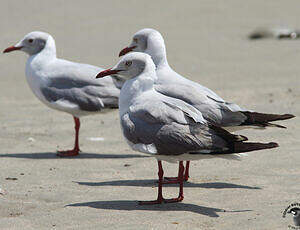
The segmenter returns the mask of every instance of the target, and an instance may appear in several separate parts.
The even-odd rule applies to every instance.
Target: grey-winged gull
[[[118,108],[118,99],[122,83],[116,78],[113,79],[110,77],[103,79],[97,80],[93,77],[103,69],[92,65],[77,63],[57,58],[55,42],[52,36],[47,33],[41,32],[31,32],[15,45],[8,48],[3,51],[5,53],[17,50],[23,51],[29,55],[26,65],[26,79],[32,91],[38,99],[50,108],[68,113],[73,116],[75,124],[75,142],[73,150],[63,151],[58,151],[57,155],[62,157],[78,155],[80,151],[79,146],[79,139],[80,117],[101,112],[105,109],[114,108]]]
[[[204,118],[214,125],[222,127],[229,131],[234,131],[246,128],[263,128],[269,126],[274,126],[284,128],[284,126],[269,123],[272,121],[289,119],[295,117],[290,114],[277,115],[279,114],[269,114],[253,112],[249,110],[241,108],[239,105],[228,102],[223,99],[214,92],[206,87],[190,80],[182,76],[173,70],[169,65],[167,60],[166,49],[163,37],[159,32],[153,29],[147,28],[139,31],[134,34],[131,44],[120,52],[119,57],[131,51],[147,53],[151,56],[156,66],[156,72],[158,77],[155,83],[155,89],[161,93],[168,96],[183,100],[187,103],[192,105],[201,112]],[[189,162],[187,162],[185,176],[185,180],[188,180],[189,174]],[[174,179],[172,183],[177,181],[175,177]]]
[[[97,76],[98,79],[109,75],[118,74],[126,80],[120,92],[119,105],[120,122],[124,136],[131,148],[136,151],[150,154],[157,158],[158,162],[158,173],[159,177],[158,188],[158,196],[156,200],[152,201],[143,201],[139,204],[154,204],[174,202],[179,202],[183,200],[184,160],[195,160],[218,157],[232,159],[238,158],[241,153],[251,151],[278,147],[278,144],[273,142],[265,143],[245,142],[248,138],[238,135],[234,135],[222,128],[212,124],[206,121],[201,112],[191,105],[180,99],[163,95],[154,88],[154,83],[157,79],[156,68],[151,58],[148,54],[134,52],[125,55],[118,63],[115,67],[101,72]],[[163,174],[162,161],[175,162],[179,161],[179,197],[170,199],[164,199],[162,195]]]

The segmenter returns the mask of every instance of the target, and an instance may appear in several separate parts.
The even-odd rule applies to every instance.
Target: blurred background
[[[251,86],[256,88],[266,83],[265,78],[272,79],[274,87],[280,87],[281,83],[295,87],[299,67],[297,60],[300,48],[299,41],[288,41],[268,40],[251,42],[247,40],[248,34],[257,28],[262,27],[288,26],[294,28],[300,28],[300,17],[298,12],[300,5],[298,0],[276,1],[269,0],[265,1],[255,0],[246,2],[237,0],[221,1],[215,0],[187,1],[140,1],[136,0],[118,1],[114,0],[106,1],[89,0],[85,1],[60,0],[42,1],[31,0],[25,1],[12,0],[8,1],[2,0],[1,5],[0,27],[2,31],[0,45],[3,49],[16,42],[29,32],[36,30],[48,32],[55,38],[58,56],[75,61],[97,65],[103,67],[108,67],[116,63],[119,50],[130,43],[133,34],[142,28],[149,27],[156,29],[164,36],[167,48],[169,63],[177,71],[219,92],[225,90],[221,95],[228,99],[243,100],[235,97],[234,92],[228,95],[226,91],[239,87],[247,87],[251,81]],[[3,77],[1,82],[14,80],[17,86],[24,84],[24,70],[26,55],[15,53],[1,57],[0,61]],[[24,92],[18,93],[21,98],[28,93],[28,87],[24,86]],[[8,91],[9,97],[17,95],[11,91]]]

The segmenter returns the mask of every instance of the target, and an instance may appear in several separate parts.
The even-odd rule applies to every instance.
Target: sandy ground
[[[280,144],[280,148],[252,153],[241,161],[211,160],[191,162],[191,181],[185,184],[185,198],[182,203],[151,206],[137,206],[137,200],[148,200],[156,198],[155,181],[157,177],[157,165],[155,159],[130,150],[120,132],[118,111],[83,118],[80,141],[83,152],[79,157],[68,159],[56,158],[55,150],[71,147],[73,143],[73,122],[70,115],[51,110],[40,103],[34,96],[27,85],[24,74],[26,54],[16,52],[1,56],[0,111],[0,188],[0,225],[0,229],[285,229],[293,222],[290,216],[282,219],[282,213],[289,204],[300,200],[299,178],[300,174],[299,135],[300,131],[299,118],[280,123],[287,126],[287,130],[272,128],[262,131],[242,131],[253,141],[275,141]],[[148,27],[156,28],[164,35],[167,46],[169,62],[177,71],[209,87],[228,100],[257,111],[300,114],[299,98],[300,41],[279,41],[275,40],[247,41],[247,34],[257,27],[284,25],[300,28],[299,1],[219,1],[215,0],[197,1],[83,1],[36,1],[2,0],[0,20],[1,36],[0,44],[1,50],[15,43],[27,33],[34,30],[48,31],[56,40],[59,57],[109,68],[117,62],[120,49],[129,44],[132,34],[141,28]],[[166,176],[177,175],[177,165],[164,163]],[[177,196],[177,186],[165,186],[164,193],[167,198]],[[104,141],[91,141],[90,137],[102,137]]]

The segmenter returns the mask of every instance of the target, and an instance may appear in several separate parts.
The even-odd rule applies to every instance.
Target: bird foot
[[[176,197],[178,198],[164,199],[164,203],[172,203],[181,202],[184,198],[183,194],[182,196]]]
[[[163,199],[165,198],[149,201],[138,201],[138,204],[141,205],[152,205],[164,203],[173,203],[180,202],[185,198],[182,196],[180,196],[176,198],[167,199]]]
[[[161,182],[164,184],[176,184],[180,182],[178,178],[179,177],[164,177],[163,181]]]
[[[164,184],[175,184],[180,183],[180,179],[179,181],[178,177],[164,177],[163,181],[161,182]],[[184,177],[184,180],[185,182],[188,181],[188,177]]]
[[[164,201],[162,200],[160,200],[156,199],[158,200],[146,201],[138,201],[138,204],[141,205],[151,205],[160,204]]]
[[[78,149],[73,149],[71,150],[61,151],[57,151],[57,156],[62,157],[70,157],[79,155],[80,150]]]

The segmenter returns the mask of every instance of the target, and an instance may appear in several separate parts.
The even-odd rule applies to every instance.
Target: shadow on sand
[[[146,179],[148,180],[118,180],[114,181],[98,182],[81,182],[75,181],[73,182],[80,184],[78,185],[95,186],[135,186],[148,187],[152,187],[156,184],[155,180]],[[199,183],[185,182],[183,187],[195,187],[199,188],[218,189],[228,189],[232,188],[243,189],[261,189],[260,187],[256,187],[243,185],[228,183],[221,182],[203,183]],[[178,184],[165,184],[162,186],[167,187],[178,187]]]
[[[141,155],[135,154],[105,154],[87,153],[83,153],[85,152],[81,153],[77,156],[73,157],[61,158],[63,159],[112,159],[117,158],[115,159],[132,158],[141,158],[150,157],[148,156]],[[44,153],[38,152],[40,153],[17,153],[1,154],[0,152],[0,158],[6,158],[4,157],[13,158],[18,158],[37,159],[53,159],[60,158],[56,154],[56,152],[42,152]]]
[[[132,211],[136,210],[157,211],[187,211],[211,217],[219,217],[218,212],[247,212],[253,210],[245,210],[229,211],[222,209],[201,206],[193,204],[181,203],[174,203],[154,205],[138,205],[138,201],[118,200],[116,201],[97,201],[89,202],[77,203],[66,205],[68,207],[89,207],[99,209],[119,210]]]

